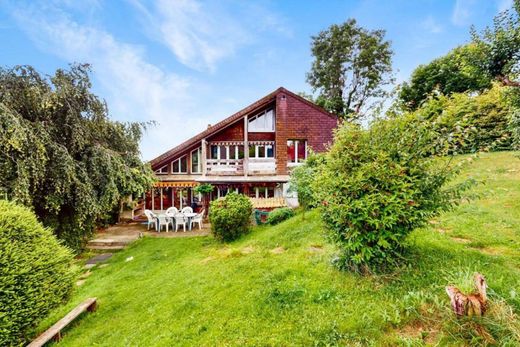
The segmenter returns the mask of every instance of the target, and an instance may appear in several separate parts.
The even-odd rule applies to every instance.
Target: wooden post
[[[163,205],[163,187],[161,187],[160,190],[160,209],[161,211],[164,210]]]
[[[248,119],[247,115],[245,116],[244,117],[244,155],[243,164],[244,176],[247,176],[248,174],[249,151],[248,138]]]
[[[151,197],[151,210],[154,211],[154,192],[155,188],[153,187],[152,186]]]
[[[201,159],[200,157],[202,174],[204,176],[206,176],[206,169],[207,151],[207,147],[205,139],[202,139],[201,142]]]

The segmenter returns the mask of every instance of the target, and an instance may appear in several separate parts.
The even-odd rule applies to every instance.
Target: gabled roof
[[[151,160],[150,163],[152,167],[160,165],[180,152],[198,143],[203,139],[223,129],[239,120],[246,115],[253,112],[262,107],[270,103],[276,99],[277,95],[283,92],[301,101],[327,115],[336,119],[336,116],[304,98],[282,87],[281,87],[258,100],[234,114],[210,127],[198,134],[166,152]]]

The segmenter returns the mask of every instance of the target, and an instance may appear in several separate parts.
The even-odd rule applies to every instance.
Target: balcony
[[[248,174],[253,175],[268,175],[276,173],[276,162],[275,158],[250,158],[247,166],[248,170]]]
[[[243,159],[206,159],[206,175],[226,176],[231,175],[244,175]]]

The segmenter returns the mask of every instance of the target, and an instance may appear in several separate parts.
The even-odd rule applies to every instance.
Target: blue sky
[[[478,28],[491,24],[494,14],[511,6],[512,0],[411,0],[307,1],[302,0],[256,1],[225,0],[220,1],[184,0],[38,0],[32,1],[0,0],[0,65],[30,64],[46,75],[72,62],[87,62],[93,65],[93,88],[96,94],[107,100],[112,118],[124,121],[143,121],[154,120],[159,124],[147,131],[141,144],[143,159],[150,159],[279,87],[283,86],[295,92],[311,91],[304,78],[311,64],[310,37],[334,23],[341,23],[350,18],[356,18],[361,25],[370,29],[386,29],[395,53],[393,63],[397,83],[406,80],[417,65],[428,62],[469,39],[469,28],[472,23]]]

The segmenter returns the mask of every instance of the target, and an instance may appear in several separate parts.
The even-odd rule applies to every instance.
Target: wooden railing
[[[207,175],[244,175],[243,159],[206,159],[206,165]]]
[[[250,158],[248,164],[248,174],[276,174],[276,162],[275,158]]]

